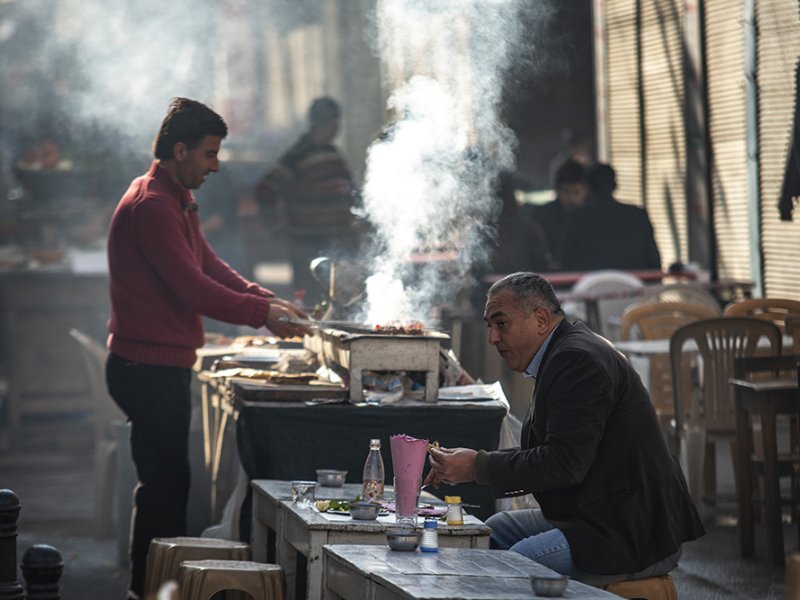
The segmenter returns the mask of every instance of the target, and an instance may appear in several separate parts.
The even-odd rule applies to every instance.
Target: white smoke
[[[396,119],[383,137],[369,148],[364,187],[364,208],[376,232],[376,254],[366,288],[365,320],[375,323],[416,320],[431,323],[431,308],[444,300],[452,299],[467,285],[472,266],[486,260],[486,245],[498,206],[494,191],[497,174],[514,167],[515,137],[501,120],[501,104],[506,74],[522,35],[517,0],[478,0],[431,3],[427,0],[387,0],[378,3],[379,33],[385,80],[399,84],[386,103]],[[453,257],[447,261],[424,260],[425,252]]]

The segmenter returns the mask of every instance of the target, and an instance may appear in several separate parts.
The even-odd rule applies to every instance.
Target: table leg
[[[212,519],[216,522],[217,516],[217,499],[218,483],[221,461],[223,444],[228,415],[226,411],[222,411],[218,424],[218,428],[215,432],[216,441],[214,445],[214,454],[212,458],[211,485],[211,511]]]
[[[323,583],[323,567],[322,546],[327,540],[327,532],[323,531],[311,531],[309,543],[309,551],[307,559],[307,593],[306,598],[309,600],[322,597]]]
[[[774,405],[769,398],[765,398],[762,406],[761,419],[764,459],[765,522],[767,534],[768,551],[773,564],[783,566],[785,562],[780,497],[780,492],[777,463],[776,415]]]
[[[213,444],[210,422],[210,401],[209,396],[208,383],[204,382],[201,385],[201,400],[202,422],[204,445],[204,457],[206,469],[210,468],[213,452],[212,448]]]
[[[739,396],[740,390],[736,390],[736,400],[737,404],[736,417],[738,460],[736,466],[738,473],[738,484],[737,493],[739,509],[739,522],[740,552],[743,557],[752,557],[754,550],[754,531],[752,497],[752,480],[750,472],[750,468],[752,449],[752,434],[749,424],[749,417],[747,412],[741,408]]]
[[[252,500],[251,537],[250,541],[252,557],[255,562],[267,563],[267,546],[268,528],[264,522],[259,517],[261,510],[261,502],[266,501],[260,494],[254,490],[252,494]]]
[[[276,563],[281,566],[284,572],[286,584],[286,593],[285,598],[288,600],[294,600],[296,597],[296,573],[297,551],[287,540],[285,530],[286,526],[284,517],[281,510],[277,516],[278,521],[276,528],[277,533],[276,538]]]

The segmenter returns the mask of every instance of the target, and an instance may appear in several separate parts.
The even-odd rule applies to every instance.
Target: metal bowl
[[[563,595],[567,588],[569,580],[569,576],[556,574],[551,575],[531,575],[531,585],[534,593],[538,596],[554,597]]]
[[[344,470],[326,469],[316,469],[317,477],[317,481],[318,485],[326,487],[342,487],[345,482],[345,479],[348,471]]]
[[[396,528],[394,529],[388,529],[386,533],[387,537],[387,543],[392,550],[401,551],[414,551],[418,547],[420,540],[420,533],[413,529],[409,528]]]
[[[356,502],[350,502],[349,509],[351,518],[357,520],[375,520],[378,516],[381,506],[378,502],[358,501]]]

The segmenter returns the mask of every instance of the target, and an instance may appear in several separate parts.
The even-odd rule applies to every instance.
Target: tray
[[[230,382],[235,400],[258,402],[303,402],[321,398],[346,400],[348,393],[347,389],[342,385],[326,383],[292,384],[276,384],[263,381],[233,378]]]

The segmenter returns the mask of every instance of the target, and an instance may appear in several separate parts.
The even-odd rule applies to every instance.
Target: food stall
[[[230,489],[222,489],[233,479],[223,471],[230,470],[232,447],[248,479],[314,479],[316,469],[329,468],[348,470],[347,482],[359,484],[371,438],[382,438],[387,484],[393,477],[388,441],[390,435],[404,433],[449,447],[497,449],[508,404],[499,385],[438,385],[455,383],[457,363],[445,360],[447,336],[436,331],[421,335],[321,329],[306,337],[302,347],[286,348],[265,339],[261,346],[209,346],[201,351],[196,370],[202,391],[208,465],[211,472],[216,519]],[[488,489],[473,483],[450,487],[445,485],[435,494],[461,494],[468,511],[483,520],[494,512],[494,499]],[[419,364],[419,351],[411,358],[402,358],[410,337],[427,344],[436,339],[435,364]],[[383,350],[367,352],[366,364],[354,352],[346,353],[356,340],[373,342]],[[376,380],[403,381],[403,387],[389,390],[370,389]],[[244,529],[249,523],[246,501],[240,523]],[[393,345],[399,346],[394,363],[390,356]],[[435,388],[417,388],[412,379]],[[409,377],[410,369],[416,369],[417,375]],[[337,340],[326,348],[325,340]]]

